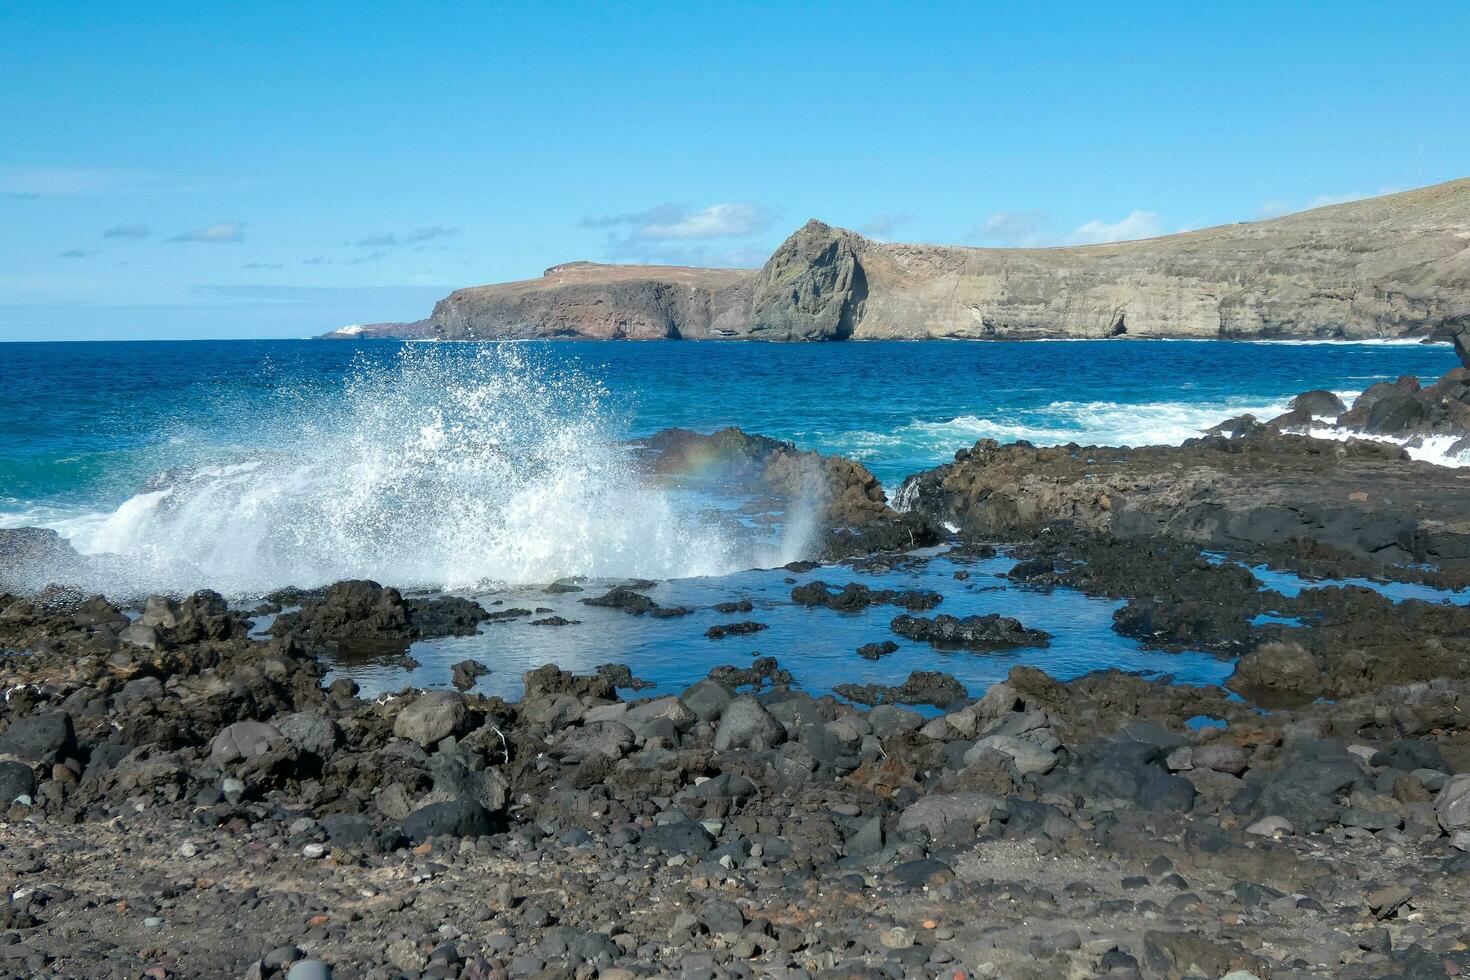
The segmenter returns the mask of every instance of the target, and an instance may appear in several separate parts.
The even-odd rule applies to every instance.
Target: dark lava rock
[[[588,605],[612,608],[634,615],[649,614],[657,618],[665,618],[685,615],[690,611],[682,607],[662,607],[652,599],[628,586],[618,586],[601,596],[584,598],[577,600]]]
[[[730,636],[750,635],[764,630],[768,628],[766,624],[750,621],[712,626],[708,628],[705,635],[711,639],[720,639]]]
[[[7,806],[20,796],[33,796],[36,784],[31,767],[22,763],[13,761],[0,761],[0,806]]]
[[[794,602],[809,607],[824,607],[846,612],[856,612],[878,604],[896,605],[911,611],[925,611],[933,609],[943,600],[939,592],[914,590],[908,591],[874,590],[860,583],[849,583],[837,590],[823,581],[813,581],[792,589],[791,597]]]
[[[913,671],[901,686],[844,684],[834,687],[836,693],[856,703],[872,706],[882,704],[923,704],[945,709],[968,699],[968,692],[958,680],[946,673],[930,671]]]
[[[1044,647],[1049,645],[1051,635],[1044,631],[1027,628],[1016,619],[995,614],[967,616],[962,619],[942,614],[933,618],[926,618],[901,615],[892,620],[890,628],[901,636],[942,648],[967,649],[983,651],[1008,649],[1020,647]]]
[[[448,596],[431,599],[405,600],[397,589],[366,580],[347,580],[330,585],[319,600],[307,601],[298,612],[281,614],[271,626],[271,635],[282,636],[293,633],[321,642],[356,643],[399,643],[415,639],[456,635],[471,635],[491,614],[471,600]]]
[[[1341,398],[1331,391],[1316,389],[1299,394],[1289,403],[1292,410],[1304,412],[1310,416],[1322,418],[1335,418],[1348,410]]]
[[[462,691],[468,690],[473,687],[479,678],[487,675],[491,672],[489,668],[479,661],[472,659],[467,659],[452,665],[451,682],[454,687]]]
[[[877,660],[886,655],[896,652],[900,647],[891,639],[865,644],[857,649],[857,653],[866,660]]]
[[[76,753],[76,739],[70,715],[59,711],[53,711],[14,720],[0,734],[0,758],[8,757],[28,764],[49,766]]]
[[[466,837],[487,835],[496,831],[496,822],[492,814],[476,800],[465,798],[429,804],[410,813],[403,823],[403,833],[412,841],[420,843],[436,836]]]
[[[749,599],[732,601],[715,604],[713,607],[716,612],[727,615],[739,612],[749,612],[753,611],[753,604]]]

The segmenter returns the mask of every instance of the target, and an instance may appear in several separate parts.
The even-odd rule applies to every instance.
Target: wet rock
[[[1050,635],[1044,631],[1027,628],[1016,619],[995,614],[966,616],[962,619],[942,614],[933,618],[915,617],[904,615],[895,618],[889,626],[894,632],[909,639],[927,643],[942,649],[967,649],[981,651],[990,651],[1026,647],[1044,647],[1050,644]]]
[[[858,655],[864,659],[876,661],[889,654],[896,652],[899,648],[898,644],[890,640],[865,644],[857,649]]]
[[[1325,689],[1322,668],[1316,657],[1299,643],[1272,642],[1262,644],[1241,658],[1227,683],[1228,687],[1255,700],[1265,699],[1278,704],[1282,698],[1299,703],[1321,695]]]
[[[722,639],[729,636],[737,636],[752,635],[768,628],[766,624],[750,621],[743,622],[715,625],[708,628],[705,635],[710,639],[715,640]]]
[[[460,691],[467,691],[475,685],[480,677],[490,674],[490,669],[480,661],[472,659],[466,659],[451,665],[451,684]]]
[[[649,614],[659,618],[685,615],[689,611],[682,607],[662,607],[649,597],[626,586],[618,586],[600,596],[582,598],[577,601],[587,605],[610,608],[634,615]]]
[[[926,611],[934,608],[942,602],[942,595],[932,591],[912,591],[874,590],[860,583],[849,583],[838,589],[821,581],[813,581],[792,589],[791,598],[795,603],[810,607],[824,607],[846,612],[856,612],[878,604],[896,605],[911,611]]]
[[[903,684],[897,686],[874,684],[841,684],[834,687],[835,693],[856,703],[871,706],[885,704],[912,704],[929,705],[944,709],[968,699],[968,693],[961,683],[951,675],[934,671],[912,671]]]
[[[1311,416],[1321,418],[1334,418],[1346,411],[1347,407],[1339,396],[1330,391],[1315,389],[1295,396],[1289,404],[1292,409],[1304,412]]]

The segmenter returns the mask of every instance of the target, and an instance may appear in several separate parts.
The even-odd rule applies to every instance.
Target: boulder
[[[735,696],[733,690],[724,684],[712,679],[706,678],[689,687],[680,695],[680,699],[695,715],[699,722],[711,722],[716,721]]]
[[[1314,655],[1300,644],[1289,642],[1269,642],[1261,644],[1240,658],[1232,675],[1227,681],[1228,687],[1255,700],[1287,698],[1291,699],[1310,700],[1323,694],[1325,682],[1320,664]]]
[[[393,731],[395,736],[410,740],[423,747],[429,747],[452,735],[460,734],[468,728],[470,715],[463,695],[456,692],[435,691],[422,694],[400,711],[394,723]]]
[[[1004,734],[988,736],[979,740],[964,754],[964,761],[967,766],[974,764],[988,751],[996,751],[1010,758],[1018,774],[1022,776],[1033,773],[1043,775],[1054,769],[1058,761],[1055,754],[1030,741],[1014,736]]]
[[[343,734],[336,722],[324,715],[316,712],[297,712],[286,716],[275,723],[279,732],[299,750],[324,759],[342,742]]]
[[[50,711],[12,721],[0,735],[0,759],[8,758],[32,765],[50,766],[72,755],[76,749],[76,739],[71,717],[64,712]]]
[[[1315,418],[1334,418],[1348,410],[1341,398],[1331,391],[1318,389],[1301,393],[1291,400],[1290,407],[1294,410]]]
[[[722,715],[715,734],[714,749],[721,752],[742,749],[764,750],[776,747],[786,739],[786,730],[766,709],[761,703],[752,696],[745,695],[732,700]]]
[[[31,766],[13,761],[0,761],[0,808],[8,807],[18,796],[34,796],[36,784]]]
[[[209,759],[213,766],[222,767],[237,761],[248,761],[270,752],[283,750],[290,744],[283,734],[273,725],[257,721],[241,721],[228,726],[219,732],[211,742]]]
[[[987,824],[997,812],[1004,808],[1000,798],[984,793],[957,793],[933,795],[922,798],[907,807],[900,815],[896,829],[901,833],[920,829],[935,839],[943,839],[950,835],[951,828],[956,826],[972,831],[981,824]]]
[[[1450,835],[1470,828],[1470,774],[1458,774],[1448,780],[1435,801],[1435,811],[1441,827]]]
[[[492,813],[474,799],[461,798],[429,804],[411,812],[403,822],[403,834],[416,843],[421,843],[432,837],[442,836],[457,837],[483,836],[494,832],[495,827]]]

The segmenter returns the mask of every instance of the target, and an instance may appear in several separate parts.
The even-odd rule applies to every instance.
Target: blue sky
[[[575,259],[754,265],[808,216],[897,240],[1003,245],[1109,240],[1242,220],[1470,175],[1470,4],[1239,3],[1195,4],[768,3],[344,4],[2,3],[0,13],[0,339],[305,336],[352,322],[421,317],[451,287],[537,276],[546,266]]]

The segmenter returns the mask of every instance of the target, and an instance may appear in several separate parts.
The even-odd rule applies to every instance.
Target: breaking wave
[[[605,408],[602,386],[571,368],[550,368],[512,345],[478,348],[469,356],[437,346],[412,345],[390,363],[357,361],[336,397],[324,399],[319,392],[277,392],[262,412],[260,446],[213,465],[166,472],[114,511],[53,523],[82,554],[107,555],[113,590],[183,591],[206,586],[234,595],[260,594],[287,585],[310,587],[349,577],[371,578],[403,587],[474,589],[492,585],[548,582],[563,576],[666,578],[722,574],[799,550],[795,541],[769,543],[763,556],[729,527],[709,523],[692,504],[644,480]]]
[[[1170,401],[1132,404],[1112,401],[1055,401],[1041,408],[995,416],[963,415],[944,421],[915,421],[887,433],[851,433],[846,437],[859,446],[859,453],[873,454],[897,447],[934,452],[950,452],[986,438],[1005,443],[1025,440],[1042,446],[1070,443],[1121,446],[1179,444],[1230,417],[1248,413],[1265,420],[1287,412],[1289,400],[1268,400],[1257,398],[1230,398],[1225,400],[1194,402]]]

